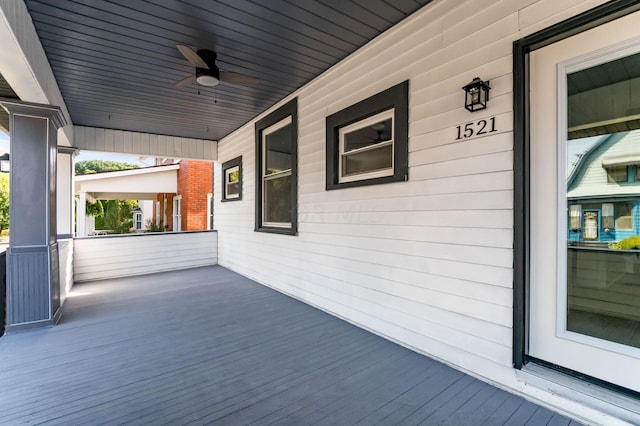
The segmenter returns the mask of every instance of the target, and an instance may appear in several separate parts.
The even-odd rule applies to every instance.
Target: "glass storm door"
[[[530,206],[530,298],[528,355],[638,392],[640,388],[640,252],[634,248],[632,237],[639,234],[640,166],[640,13],[634,13],[530,53]]]

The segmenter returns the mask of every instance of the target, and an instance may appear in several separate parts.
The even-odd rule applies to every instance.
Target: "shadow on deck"
[[[0,424],[44,423],[53,424],[287,424],[300,425],[323,424],[398,424],[497,425],[501,424],[564,425],[577,423],[349,324],[223,268],[216,266],[129,278],[108,280],[76,285],[64,307],[63,321],[56,327],[13,334],[0,339]]]

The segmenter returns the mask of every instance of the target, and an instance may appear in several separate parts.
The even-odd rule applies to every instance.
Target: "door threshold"
[[[606,388],[597,384],[588,382],[554,369],[530,361],[522,369],[517,371],[518,378],[527,384],[583,405],[608,415],[633,424],[640,424],[640,399]]]

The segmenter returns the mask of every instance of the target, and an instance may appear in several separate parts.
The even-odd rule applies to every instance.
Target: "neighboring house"
[[[86,214],[85,206],[86,202],[92,203],[96,200],[138,200],[138,210],[133,212],[134,228],[138,231],[144,231],[147,219],[153,218],[153,203],[159,193],[175,193],[177,189],[177,177],[178,165],[166,165],[143,168],[74,176],[74,193],[77,197],[76,212],[76,236],[94,235],[96,233],[94,217]],[[135,227],[136,222],[140,228]]]
[[[153,210],[153,200],[138,200],[138,206],[132,210],[132,214],[133,232],[143,232],[149,230],[149,222],[154,221]]]
[[[567,180],[568,218],[568,239],[572,242],[586,242],[607,243],[621,240],[628,237],[640,234],[640,131],[616,133],[602,137],[579,157]]]
[[[179,232],[184,231],[213,229],[212,191],[213,171],[211,162],[190,160],[175,161],[171,160],[152,167],[75,176],[75,192],[80,198],[90,202],[100,199],[138,200],[138,206],[132,213],[134,233],[147,231],[151,222],[167,231]],[[103,232],[96,230],[94,218],[86,215],[85,211],[78,207],[84,204],[79,201],[76,211],[77,219],[77,236],[90,235]]]
[[[174,231],[209,230],[213,229],[213,166],[212,162],[192,160],[181,160],[176,163],[179,167],[177,171],[177,191],[173,193],[158,193],[153,208],[153,217],[156,223],[161,225],[168,231]],[[159,164],[174,163],[173,159],[158,160]]]

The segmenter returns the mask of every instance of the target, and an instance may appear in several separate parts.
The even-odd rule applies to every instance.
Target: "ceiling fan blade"
[[[196,82],[196,76],[194,75],[192,75],[174,83],[174,87],[182,87],[192,83]]]
[[[191,48],[187,46],[178,44],[176,47],[185,58],[193,67],[198,68],[209,69],[209,66],[205,62],[198,54],[198,53]]]
[[[254,85],[259,83],[259,79],[251,76],[239,73],[227,71],[220,71],[220,80],[231,83],[243,85]]]

